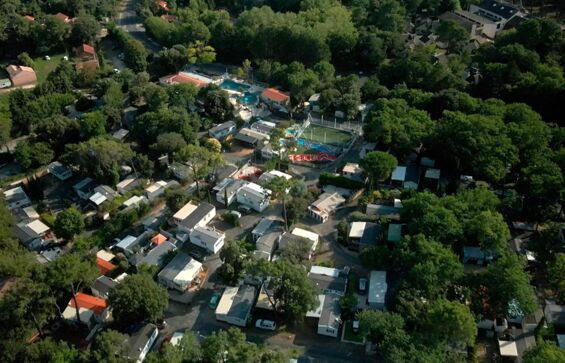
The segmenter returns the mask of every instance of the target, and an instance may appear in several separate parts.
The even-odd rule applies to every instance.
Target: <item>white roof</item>
[[[282,172],[278,170],[272,170],[270,171],[265,173],[261,176],[266,175],[269,177],[269,176],[272,178],[277,177],[281,177],[286,179],[287,180],[293,179],[292,178],[292,176],[286,173]]]
[[[309,317],[320,318],[322,313],[323,308],[325,299],[325,295],[321,294],[317,296],[319,297],[318,298],[319,304],[315,309],[307,312],[306,317]]]
[[[388,287],[386,281],[386,271],[371,271],[370,276],[369,282],[368,303],[379,303],[384,304],[387,290]]]
[[[343,171],[343,172],[352,173],[357,173],[362,172],[362,170],[359,165],[360,164],[354,163],[348,163],[344,166]]]
[[[138,203],[146,198],[142,196],[134,196],[130,198],[123,203],[124,206],[129,207],[129,206],[138,204]]]
[[[167,182],[160,180],[147,187],[145,190],[149,193],[153,193],[162,188],[164,188],[167,186]]]
[[[238,287],[226,287],[224,293],[223,293],[221,298],[215,311],[215,314],[228,314],[229,311],[232,305],[234,298],[237,294],[238,290]]]
[[[34,232],[39,235],[40,235],[50,230],[50,228],[42,222],[39,220],[35,220],[26,225],[29,228]]]
[[[251,183],[246,184],[242,189],[246,189],[262,194],[269,194],[270,192],[268,189],[264,188],[258,184],[250,182]]]
[[[115,246],[121,249],[125,249],[127,248],[137,240],[137,238],[133,236],[129,235],[128,235]]]
[[[210,78],[196,73],[190,72],[179,72],[179,74],[187,75],[188,76],[204,82],[206,83],[210,83],[214,81]]]
[[[183,220],[189,216],[193,211],[197,209],[198,206],[189,202],[186,204],[174,214],[173,218],[177,220]]]
[[[333,268],[326,267],[320,266],[312,266],[309,273],[314,274],[323,275],[331,277],[338,277],[341,271],[341,270]]]
[[[186,285],[193,281],[200,271],[203,265],[198,261],[194,259],[190,259],[189,263],[184,266],[183,268],[176,276],[173,280],[176,283],[182,286]]]
[[[33,219],[39,219],[40,217],[40,216],[34,208],[33,206],[28,206],[30,207],[23,208],[23,212],[25,213],[28,218]]]
[[[499,348],[501,356],[506,357],[517,357],[518,355],[517,347],[516,342],[512,341],[506,341],[498,340]]]
[[[406,176],[406,170],[407,170],[406,166],[397,166],[395,170],[392,173],[391,180],[398,181],[404,181]]]
[[[76,308],[69,305],[68,305],[62,314],[64,319],[69,320],[75,321],[76,319]],[[84,308],[79,308],[79,314],[81,322],[89,322],[94,314],[92,310]]]
[[[115,256],[114,254],[105,250],[101,250],[96,253],[96,255],[99,259],[100,258],[105,261],[111,261]]]
[[[561,334],[557,334],[557,336],[558,346],[563,349],[565,349],[565,335]]]
[[[105,196],[99,192],[94,193],[89,199],[91,201],[98,206],[105,202],[107,200],[106,196]]]
[[[116,185],[117,190],[118,189],[127,187],[130,184],[136,180],[134,177],[127,177]]]
[[[4,196],[7,198],[14,195],[21,194],[25,194],[25,193],[21,186],[20,188],[18,185],[18,187],[4,191]]]
[[[397,208],[402,208],[403,206],[402,200],[398,199],[395,198],[394,201],[394,207]]]
[[[180,342],[184,335],[184,333],[180,332],[175,332],[172,336],[170,340],[170,344],[173,346],[176,346],[181,343]]]
[[[363,235],[366,226],[366,222],[352,222],[350,226],[350,230],[349,235],[350,238],[361,238]]]
[[[301,237],[305,238],[316,243],[317,243],[319,239],[319,235],[313,232],[307,231],[307,230],[296,227],[296,229],[295,227],[291,233],[292,234]]]

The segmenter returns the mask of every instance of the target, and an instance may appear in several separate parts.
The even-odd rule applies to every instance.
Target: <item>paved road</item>
[[[137,15],[135,9],[135,0],[125,0],[118,16],[117,21],[117,26],[121,28],[143,43],[148,50],[152,52],[158,52],[161,48],[161,46],[147,35],[141,20]]]

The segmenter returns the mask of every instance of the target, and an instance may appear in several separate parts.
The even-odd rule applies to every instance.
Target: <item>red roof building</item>
[[[80,292],[76,296],[76,301],[80,309],[85,309],[93,311],[97,316],[103,313],[107,307],[106,300],[99,298]],[[75,299],[71,298],[69,302],[68,306],[76,308]]]
[[[37,77],[35,71],[31,67],[15,65],[9,65],[6,69],[9,75],[13,87],[21,87],[35,85],[37,82]]]
[[[69,23],[71,19],[70,18],[69,16],[63,13],[60,12],[54,15],[54,16],[65,23]]]
[[[26,20],[31,21],[35,21],[35,18],[32,16],[28,15],[24,15],[23,18]]]
[[[167,241],[167,237],[160,233],[156,235],[151,239],[151,242],[155,245],[159,245],[166,241]]]
[[[108,261],[105,260],[99,257],[96,258],[96,263],[101,274],[101,275],[105,275],[116,268],[117,268],[117,266]]]
[[[276,103],[280,105],[284,105],[288,104],[290,100],[290,96],[288,93],[272,88],[265,88],[262,93],[261,96],[264,100]]]

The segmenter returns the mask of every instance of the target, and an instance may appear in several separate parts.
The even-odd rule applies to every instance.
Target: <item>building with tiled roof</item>
[[[265,102],[278,105],[283,107],[288,105],[290,101],[290,96],[288,93],[272,88],[265,88],[261,94],[261,97]]]
[[[31,67],[16,65],[10,65],[5,68],[8,73],[13,87],[26,87],[35,86],[37,83],[37,77],[35,71]]]

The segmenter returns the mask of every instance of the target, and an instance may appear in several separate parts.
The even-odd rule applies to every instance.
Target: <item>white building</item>
[[[363,181],[363,169],[356,163],[347,163],[344,167],[342,171],[342,175],[347,178],[358,181]]]
[[[147,324],[134,333],[129,336],[128,341],[128,347],[126,355],[127,359],[134,361],[137,363],[142,363],[155,342],[158,336],[158,331],[157,327],[153,324]]]
[[[269,218],[264,218],[260,220],[260,221],[254,228],[251,233],[253,242],[255,242],[256,241],[270,230],[274,222],[274,220]]]
[[[318,319],[317,329],[317,333],[321,335],[337,338],[341,322],[341,314],[339,302],[340,298],[339,296],[330,294],[329,295],[321,294],[318,297],[318,304],[316,308],[306,314],[306,317],[311,318]]]
[[[145,189],[145,194],[148,200],[151,201],[155,200],[158,197],[163,194],[167,186],[167,182],[166,182],[162,180],[154,183],[149,186]]]
[[[142,204],[147,204],[148,202],[147,198],[144,196],[132,196],[132,197],[125,201],[122,205],[124,208],[137,207],[141,205]]]
[[[369,279],[369,287],[367,301],[370,308],[372,309],[385,310],[385,299],[388,287],[386,277],[386,271],[371,271]]]
[[[189,256],[187,253],[178,253],[171,261],[158,275],[159,283],[170,289],[174,289],[183,292],[190,286],[198,275],[202,270],[202,264]]]
[[[211,137],[218,139],[222,139],[227,136],[235,132],[237,128],[236,123],[233,121],[227,121],[211,128],[208,132]]]
[[[338,193],[324,193],[319,196],[319,198],[308,207],[308,214],[313,218],[317,220],[321,223],[326,222],[331,214],[339,207],[344,204],[346,200]]]
[[[22,244],[26,246],[29,250],[36,250],[40,248],[44,243],[45,238],[50,231],[49,227],[39,220],[31,220],[33,221],[22,222],[18,223],[15,227],[14,232]]]
[[[177,225],[179,230],[185,233],[191,233],[192,230],[197,227],[203,227],[207,225],[216,215],[216,209],[213,205],[203,202],[194,208],[193,205],[185,209],[186,205],[178,212],[173,217]],[[178,213],[182,211],[184,212],[179,215]],[[180,218],[184,216],[184,218]]]
[[[123,195],[131,191],[137,187],[140,183],[140,180],[135,178],[134,176],[128,176],[116,185],[116,189],[119,193]]]
[[[216,200],[221,203],[227,206],[231,205],[232,202],[236,200],[237,192],[248,183],[245,180],[229,178],[225,178],[216,185],[213,189],[216,193]],[[227,204],[225,200],[227,196]]]
[[[261,175],[258,180],[260,182],[263,184],[268,183],[272,180],[277,177],[279,177],[283,178],[287,180],[291,180],[292,176],[278,170],[272,170],[267,172],[266,172]]]
[[[238,287],[226,287],[215,311],[216,320],[241,327],[245,327],[251,311],[256,301],[257,290],[254,286],[246,285],[242,285]]]
[[[15,188],[4,191],[4,198],[7,208],[11,210],[18,208],[24,208],[32,205],[31,201],[25,192],[20,186]]]
[[[197,226],[190,233],[190,242],[207,250],[214,254],[220,251],[224,245],[225,239],[225,233],[211,229],[203,227]]]
[[[241,204],[249,207],[253,209],[258,212],[262,212],[269,206],[270,200],[271,191],[257,184],[253,183],[249,183],[244,186],[238,190],[236,200]]]
[[[516,17],[523,17],[525,14],[521,12],[519,7],[510,3],[492,0],[483,0],[479,5],[471,4],[469,12],[494,22],[496,26],[497,31],[504,29],[505,25],[512,19]]]
[[[118,194],[110,187],[106,185],[101,185],[96,187],[93,191],[94,193],[89,197],[89,201],[97,207],[101,205],[107,201],[112,201]]]

